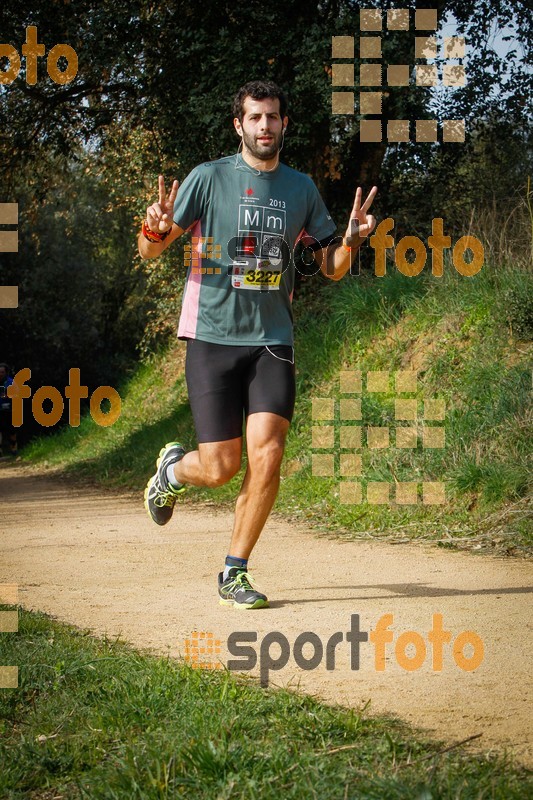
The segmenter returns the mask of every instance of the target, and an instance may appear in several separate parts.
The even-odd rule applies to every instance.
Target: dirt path
[[[272,684],[299,686],[329,702],[356,707],[371,699],[371,711],[397,715],[448,741],[482,733],[479,748],[508,748],[521,762],[533,765],[531,667],[531,601],[533,569],[531,563],[461,554],[423,546],[334,541],[319,537],[303,527],[270,520],[253,556],[252,571],[271,599],[271,609],[240,613],[217,604],[216,576],[225,555],[232,515],[180,508],[169,526],[158,529],[146,516],[140,499],[114,498],[92,490],[82,491],[55,479],[34,476],[0,464],[0,583],[18,583],[20,601],[26,608],[42,610],[71,623],[176,656],[184,653],[184,643],[193,631],[212,632],[221,642],[221,661],[236,657],[227,651],[227,638],[232,631],[256,631],[258,657],[265,635],[272,630],[284,634],[292,649],[286,667],[270,674]],[[452,643],[463,630],[474,630],[484,641],[484,660],[475,671],[464,671],[456,665],[450,645],[445,645],[442,672],[433,671],[428,632],[436,613],[443,614],[444,627],[452,632]],[[351,669],[350,646],[346,639],[353,614],[360,614],[361,630],[372,630],[383,614],[393,614],[394,642],[386,645],[386,671],[375,671],[373,643],[361,643],[360,670]],[[417,671],[404,671],[395,660],[395,644],[400,633],[409,630],[421,633],[427,646],[427,659]],[[321,636],[325,655],[317,668],[306,672],[297,666],[292,648],[298,634],[311,631]],[[326,641],[338,630],[345,635],[336,649],[335,670],[325,669]],[[314,650],[308,643],[302,656],[310,659]],[[281,649],[272,643],[271,656],[276,659]],[[465,657],[473,654],[472,646],[465,646]]]

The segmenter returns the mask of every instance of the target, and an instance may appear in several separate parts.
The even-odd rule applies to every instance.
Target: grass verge
[[[177,661],[137,652],[120,641],[100,640],[41,614],[19,611],[19,634],[0,634],[0,663],[19,665],[19,689],[0,690],[0,796],[6,800],[46,800],[57,798],[152,800],[192,797],[209,800],[277,800],[283,798],[422,800],[521,799],[533,792],[532,775],[502,756],[471,754],[430,742],[401,722],[323,705],[308,697],[281,690],[262,690],[228,672],[195,670]]]

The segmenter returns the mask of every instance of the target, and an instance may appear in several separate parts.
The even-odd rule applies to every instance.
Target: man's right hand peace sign
[[[164,233],[172,227],[173,221],[173,212],[174,202],[176,198],[179,184],[177,180],[174,180],[170,193],[166,196],[164,177],[160,174],[158,180],[159,197],[158,202],[154,203],[147,208],[146,218],[149,229],[155,233]]]

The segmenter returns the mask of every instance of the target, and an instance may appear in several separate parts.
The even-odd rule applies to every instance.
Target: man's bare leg
[[[279,487],[281,464],[289,422],[279,415],[267,412],[260,412],[249,415],[246,428],[248,467],[236,502],[234,527],[229,552],[234,556],[244,559],[248,558],[264,526],[276,498]],[[201,486],[219,486],[229,481],[240,470],[242,449],[242,437],[220,442],[198,444],[198,450],[187,453],[174,467],[174,474],[177,482]]]
[[[248,465],[238,498],[236,502],[234,528],[228,552],[234,557],[248,559],[270,513],[278,493],[280,478],[280,468],[284,450],[286,436],[290,422],[279,415],[267,412],[249,414],[246,430]]]
[[[226,483],[240,470],[242,451],[242,436],[230,440],[208,443],[200,443],[197,450],[186,453],[180,461],[174,464],[174,473],[176,480],[180,483],[213,487],[220,486]]]
[[[236,502],[234,526],[225,568],[219,575],[219,603],[247,610],[268,607],[268,598],[253,586],[247,573],[247,561],[270,513],[278,492],[280,479],[280,469],[289,422],[279,415],[265,412],[256,412],[248,416],[246,431],[248,464],[245,476]],[[216,487],[230,480],[240,469],[242,450],[242,438],[238,437],[228,441],[199,444],[198,450],[183,455],[178,462],[171,462],[175,480],[180,483]],[[172,513],[173,503],[167,511],[166,502],[161,505],[161,510],[150,507],[150,493],[152,489],[155,497],[151,504],[156,507],[159,496],[167,497],[152,480],[147,487],[145,503],[150,514],[157,524],[166,524]]]

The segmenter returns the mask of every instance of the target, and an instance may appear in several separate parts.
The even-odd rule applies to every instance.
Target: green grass
[[[296,412],[288,439],[277,511],[345,537],[372,536],[433,539],[444,545],[495,547],[509,553],[523,553],[533,544],[531,530],[531,360],[533,276],[526,271],[503,265],[497,268],[486,265],[474,278],[461,277],[448,264],[443,279],[426,274],[411,279],[390,268],[386,277],[349,277],[337,284],[308,282],[295,304],[298,397]],[[418,393],[404,396],[418,399],[418,446],[414,449],[362,450],[364,498],[367,481],[445,481],[447,505],[425,506],[420,495],[417,505],[347,505],[340,502],[338,452],[335,479],[312,475],[312,397],[340,397],[339,370],[385,370],[391,373],[412,366],[419,370]],[[140,367],[119,389],[123,400],[123,416],[110,429],[99,428],[87,417],[78,429],[67,429],[36,441],[25,450],[25,459],[63,468],[68,472],[109,486],[140,490],[153,470],[153,461],[162,443],[179,437],[188,448],[196,445],[181,367],[172,377],[172,345],[169,352]],[[391,428],[391,444],[395,443],[394,385],[391,379],[389,391],[362,395],[363,424]],[[444,399],[447,420],[428,424],[445,426],[445,449],[423,449],[421,417],[424,397]],[[186,502],[233,502],[243,473],[218,490],[192,490]],[[341,421],[337,412],[335,420],[337,452]],[[524,339],[516,339],[516,329]]]
[[[194,670],[181,662],[137,652],[119,641],[101,640],[52,620],[44,614],[20,611],[19,634],[0,634],[0,664],[19,664],[19,689],[0,690],[0,796],[5,800],[49,800],[53,798],[156,800],[175,798],[266,800],[284,798],[423,800],[497,800],[521,800],[533,792],[532,776],[503,756],[474,754],[459,747],[446,752],[441,744],[429,741],[398,721],[371,717],[363,710],[346,710],[322,705],[310,698],[281,690],[263,690],[229,672]]]

